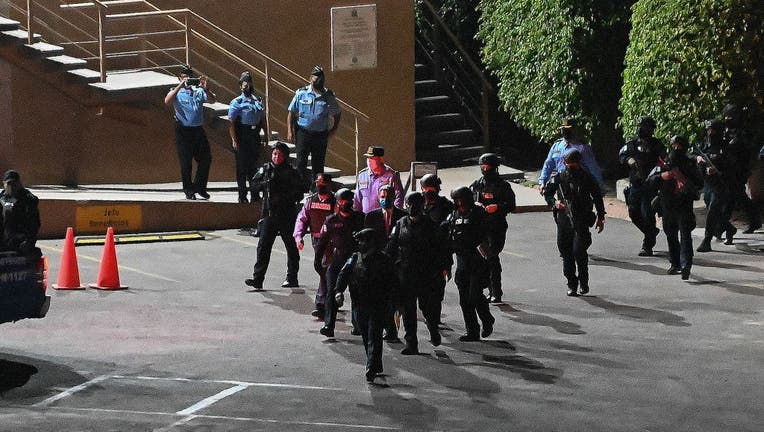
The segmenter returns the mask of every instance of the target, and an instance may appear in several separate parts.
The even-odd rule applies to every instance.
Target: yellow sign
[[[87,206],[76,207],[76,221],[77,231],[81,233],[94,232],[100,233],[105,232],[108,227],[113,227],[116,232],[120,232],[139,230],[142,226],[142,205],[91,205]]]

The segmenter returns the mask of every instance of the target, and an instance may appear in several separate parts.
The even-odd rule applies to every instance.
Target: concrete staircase
[[[416,152],[417,160],[438,162],[439,167],[447,167],[458,166],[475,162],[483,150],[478,132],[470,126],[461,110],[460,105],[447,89],[447,84],[436,79],[432,65],[418,62],[415,66],[416,141]]]
[[[18,21],[0,17],[0,54],[6,58],[14,56],[37,64],[41,70],[60,78],[61,85],[73,85],[78,88],[77,96],[86,99],[85,103],[91,105],[117,104],[122,102],[149,101],[155,102],[162,99],[168,90],[178,84],[178,78],[168,73],[142,70],[107,73],[105,82],[100,82],[100,71],[87,68],[87,60],[66,55],[64,47],[44,42],[40,34],[35,34],[30,45],[27,31],[23,30]],[[221,146],[231,152],[228,132],[228,104],[220,102],[204,104],[208,136],[212,145]],[[326,167],[325,171],[339,177],[343,173],[336,168]],[[268,141],[273,144],[280,138],[278,132],[272,131]],[[292,151],[290,159],[295,163],[294,144],[288,144]],[[265,161],[269,160],[269,155],[262,154],[261,159]],[[266,133],[261,131],[262,137]]]

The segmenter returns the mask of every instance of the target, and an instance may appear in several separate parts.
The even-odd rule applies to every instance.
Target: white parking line
[[[225,398],[248,388],[250,386],[242,384],[226,389],[195,404],[183,410],[177,412],[176,414],[184,416],[188,416],[200,410],[204,409]]]
[[[111,375],[101,375],[91,380],[74,387],[68,389],[58,394],[44,400],[38,403],[33,405],[33,407],[44,407],[49,405],[52,403],[70,396],[73,394],[83,390],[93,385],[109,379]]]
[[[236,238],[218,234],[215,234],[216,237],[233,242],[247,245],[252,246],[257,246],[258,242],[241,240]],[[272,246],[272,251],[286,256],[287,255],[286,251],[280,249],[275,247],[276,243],[275,242],[273,248]]]
[[[292,384],[274,383],[250,382],[227,380],[218,380],[196,379],[170,377],[130,376],[114,375],[110,377],[115,379],[138,380],[161,381],[193,382],[194,383],[214,383],[219,384],[242,385],[249,387],[270,387],[309,390],[336,391],[346,392],[346,389]]]

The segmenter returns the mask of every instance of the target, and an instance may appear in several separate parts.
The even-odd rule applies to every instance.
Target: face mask
[[[415,207],[409,207],[408,209],[409,215],[413,218],[418,218],[418,217],[423,215],[424,211],[423,207],[417,206],[413,206]]]
[[[572,139],[573,135],[573,131],[570,129],[563,129],[562,131],[562,135],[565,140],[569,140]]]
[[[369,241],[357,241],[358,250],[364,257],[368,255],[372,252],[373,252],[373,243]]]
[[[317,185],[317,192],[321,195],[325,195],[329,194],[331,189],[330,188],[328,185]]]
[[[324,88],[325,80],[325,78],[322,74],[321,76],[318,76],[313,85],[313,87],[320,90]]]
[[[438,196],[438,192],[436,191],[426,191],[424,194],[425,198],[427,202],[434,202],[436,201]]]
[[[393,200],[391,200],[387,198],[381,198],[380,201],[380,205],[381,207],[386,209],[394,207],[393,206]]]
[[[496,168],[488,165],[482,165],[481,168],[481,172],[483,176],[490,177],[494,176],[499,173],[498,172]]]

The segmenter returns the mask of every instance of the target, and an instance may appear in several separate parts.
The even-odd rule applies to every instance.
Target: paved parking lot
[[[715,243],[715,252],[698,256],[690,282],[666,275],[665,238],[658,242],[659,257],[636,258],[639,242],[636,230],[626,221],[609,220],[605,232],[595,236],[591,251],[592,295],[579,298],[567,298],[549,213],[511,215],[506,251],[502,254],[506,303],[490,308],[497,318],[495,334],[481,343],[462,343],[456,339],[464,330],[454,283],[448,285],[443,320],[452,330],[443,331],[444,345],[433,349],[427,342],[426,330],[420,325],[420,356],[400,356],[401,345],[387,343],[383,358],[386,375],[370,386],[363,380],[364,356],[360,338],[352,336],[342,313],[335,341],[318,335],[321,323],[309,316],[315,292],[309,245],[302,255],[299,289],[282,289],[286,256],[277,240],[264,293],[247,293],[243,281],[251,272],[257,239],[234,230],[211,232],[204,241],[117,246],[121,280],[129,290],[54,292],[49,317],[0,326],[0,429],[9,431],[74,430],[80,431],[377,430],[445,430],[758,431],[764,417],[762,381],[764,292],[762,254]],[[81,280],[86,283],[96,280],[100,246],[78,247]],[[41,242],[51,261],[51,281],[56,277],[62,241]],[[761,240],[762,233],[740,239]]]

